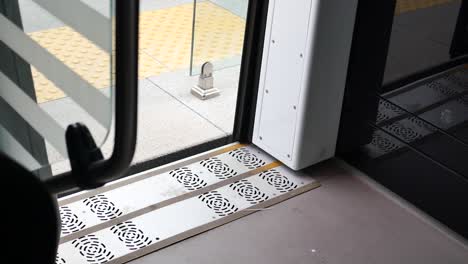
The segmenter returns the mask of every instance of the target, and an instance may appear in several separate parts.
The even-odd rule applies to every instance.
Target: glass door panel
[[[216,70],[240,65],[243,46],[247,12],[249,0],[216,0],[206,1],[194,0],[193,38],[191,58],[191,74],[194,75],[200,74],[201,66],[206,62],[211,62]]]
[[[112,15],[113,0],[102,1],[96,6],[95,1],[5,0],[0,0],[0,85],[0,151],[5,152],[31,170],[39,169],[50,164],[68,163],[65,139],[65,132],[69,124],[80,122],[88,127],[97,144],[101,145],[105,140],[109,131],[112,119],[112,98],[113,76],[112,72],[113,36]],[[50,170],[44,174],[54,173]]]

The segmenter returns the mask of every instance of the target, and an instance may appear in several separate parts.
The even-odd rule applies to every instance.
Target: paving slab
[[[217,97],[206,100],[201,100],[190,93],[191,88],[198,83],[198,76],[190,76],[187,71],[180,71],[162,74],[158,76],[150,77],[149,80],[195,112],[202,116],[217,127],[227,134],[231,134],[233,130],[239,79],[240,66],[228,68],[220,70],[214,72],[214,85],[221,90],[221,94]]]

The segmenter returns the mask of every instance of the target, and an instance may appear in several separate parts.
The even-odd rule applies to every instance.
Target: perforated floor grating
[[[294,172],[285,167],[254,146],[233,145],[222,149],[216,150],[169,167],[150,172],[146,172],[109,185],[97,190],[65,198],[59,201],[62,224],[62,231],[57,263],[123,263],[200,233],[237,219],[319,186],[318,182],[299,173]]]

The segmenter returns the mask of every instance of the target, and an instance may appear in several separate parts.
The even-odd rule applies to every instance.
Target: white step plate
[[[61,242],[70,241],[87,233],[94,229],[112,225],[119,221],[123,221],[151,210],[162,207],[180,200],[190,198],[247,176],[251,176],[249,172],[270,164],[275,161],[256,147],[248,146],[238,148],[231,151],[160,174],[156,174],[138,181],[133,181],[129,184],[101,192],[99,191],[71,203],[60,203],[60,211],[62,222]]]
[[[56,263],[124,263],[186,238],[234,220],[254,212],[258,209],[277,203],[305,191],[318,187],[318,183],[311,178],[302,176],[276,163],[268,156],[256,148],[250,146],[241,148],[158,175],[99,193],[95,193],[90,197],[64,204],[60,208],[62,219],[62,236]]]

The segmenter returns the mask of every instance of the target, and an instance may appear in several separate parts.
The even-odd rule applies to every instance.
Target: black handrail
[[[90,186],[98,186],[119,178],[129,167],[133,158],[136,144],[137,128],[138,75],[138,32],[139,10],[139,1],[123,0],[117,0],[115,20],[116,26],[116,75],[115,118],[115,140],[113,152],[111,156],[108,160],[100,160],[91,164],[87,170],[86,178],[91,180]],[[44,182],[52,193],[59,193],[74,189],[78,186],[77,176],[72,171],[53,177]]]

